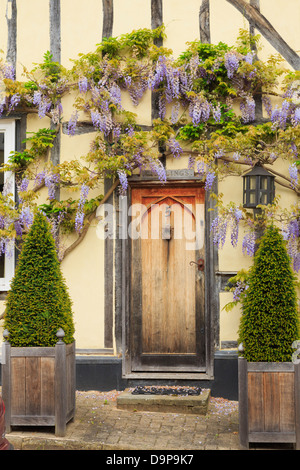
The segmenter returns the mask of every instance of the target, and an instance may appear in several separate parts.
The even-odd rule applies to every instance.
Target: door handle
[[[190,263],[190,265],[195,264],[198,266],[198,270],[201,271],[205,270],[204,269],[204,259],[198,259],[196,263],[196,261],[190,261],[189,265]]]

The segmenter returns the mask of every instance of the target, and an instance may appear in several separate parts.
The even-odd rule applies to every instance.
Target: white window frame
[[[4,164],[8,163],[9,156],[11,152],[15,151],[15,120],[4,120],[0,119],[0,133],[4,133]],[[4,269],[5,277],[0,277],[0,291],[8,291],[10,288],[10,284],[12,279],[14,275],[15,267],[15,251],[13,248],[11,256],[5,256],[5,262]],[[15,199],[15,178],[13,172],[4,172],[4,184],[10,180],[11,185],[10,192],[12,195],[14,201]]]

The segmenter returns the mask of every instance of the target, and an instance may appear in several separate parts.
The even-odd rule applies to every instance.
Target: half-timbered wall
[[[299,28],[300,4],[298,0],[207,0],[101,0],[0,0],[0,46],[5,57],[16,65],[17,78],[21,80],[23,65],[29,69],[36,63],[41,62],[46,51],[50,50],[55,60],[67,67],[71,66],[70,59],[77,58],[78,54],[92,51],[104,36],[116,36],[140,28],[155,28],[164,22],[166,29],[165,46],[172,49],[175,57],[186,48],[186,43],[198,39],[205,42],[234,44],[240,28],[251,28],[253,32],[261,34],[263,49],[259,53],[263,59],[272,54],[281,53],[289,69],[300,69],[300,35]],[[79,352],[120,354],[122,350],[122,246],[118,240],[100,240],[97,236],[97,221],[95,221],[84,240],[62,263],[62,268],[68,284],[74,305],[76,344]],[[234,253],[229,241],[219,253],[211,246],[207,248],[210,253],[210,294],[214,306],[213,341],[215,349],[235,347],[239,317],[239,309],[227,314],[222,308],[230,299],[230,294],[224,293],[224,286],[229,276],[238,270],[251,264],[251,260],[244,256],[240,247]],[[88,151],[92,133],[80,131],[73,138],[66,135],[62,125],[62,132],[52,152],[52,160],[56,162],[81,156]],[[149,127],[156,114],[155,100],[150,91],[138,108],[138,122]],[[228,200],[242,200],[242,182],[233,178],[220,182],[218,190],[227,196]],[[34,131],[43,126],[37,116],[30,115],[19,130],[19,141],[26,136],[25,132]],[[186,161],[167,161],[167,169],[186,169]],[[66,121],[71,113],[71,97],[65,97],[64,102],[64,117]],[[290,204],[292,198],[286,190],[280,189],[283,204]],[[128,101],[128,107],[134,109]]]

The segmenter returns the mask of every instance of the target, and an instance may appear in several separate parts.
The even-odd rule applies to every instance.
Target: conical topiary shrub
[[[243,345],[243,357],[250,362],[291,362],[293,351],[292,342],[298,339],[298,323],[297,298],[295,284],[296,279],[291,267],[290,260],[285,247],[283,239],[278,229],[272,226],[266,230],[265,234],[262,238],[254,260],[254,264],[249,277],[249,285],[242,306],[242,314],[239,332],[239,340]]]
[[[56,334],[60,327],[65,332],[64,342],[68,344],[72,343],[74,331],[71,302],[64,279],[61,272],[54,241],[47,219],[41,212],[37,212],[20,254],[14,277],[11,284],[11,288],[7,296],[4,326],[9,332],[9,339],[11,346],[25,347],[34,346],[54,347],[58,339]]]

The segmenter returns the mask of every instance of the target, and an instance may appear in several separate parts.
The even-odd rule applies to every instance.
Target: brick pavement
[[[102,393],[101,392],[76,392],[76,412],[74,421],[67,424],[66,437],[55,437],[54,430],[47,428],[13,428],[11,433],[7,435],[8,440],[13,444],[16,450],[82,450],[159,450],[163,451],[180,450],[240,450],[238,431],[238,413],[237,402],[211,398],[208,413],[204,415],[200,415],[172,413],[162,413],[146,411],[130,411],[117,409],[116,402],[117,391]]]

